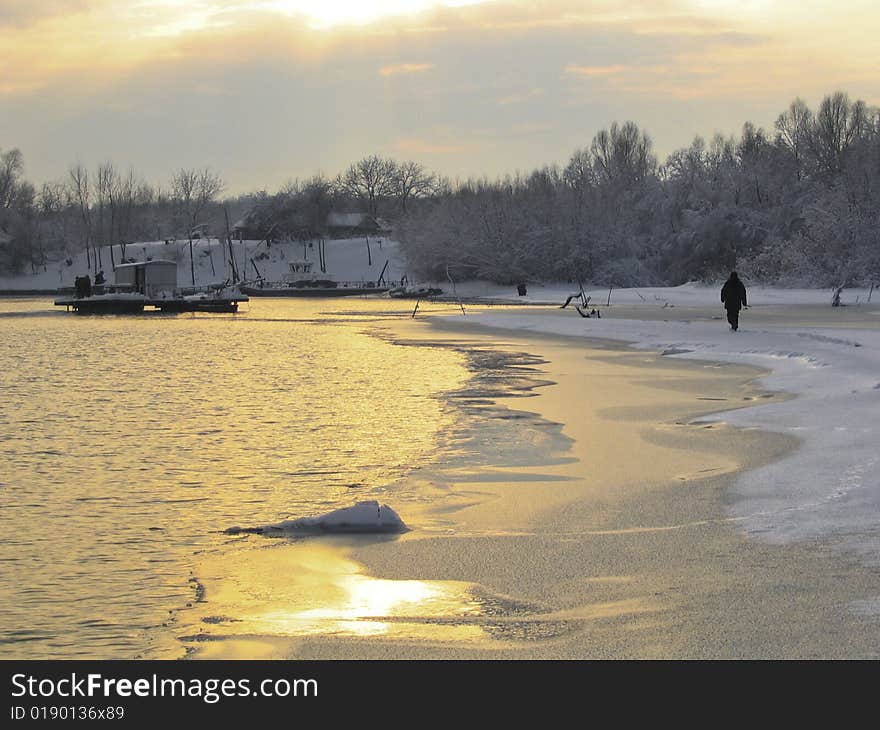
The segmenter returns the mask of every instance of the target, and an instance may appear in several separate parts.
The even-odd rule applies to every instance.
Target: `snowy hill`
[[[198,239],[193,242],[192,269],[188,240],[146,242],[126,245],[125,258],[139,261],[161,259],[176,261],[178,265],[177,281],[180,287],[192,286],[192,273],[197,287],[232,279],[228,246],[217,239]],[[376,281],[388,260],[385,280],[398,281],[406,272],[406,264],[397,242],[386,238],[373,236],[350,239],[327,240],[325,244],[326,271],[340,281]],[[233,241],[233,254],[239,274],[250,281],[260,275],[268,281],[280,281],[288,274],[290,261],[303,260],[314,261],[314,270],[319,271],[319,256],[317,242],[312,245],[292,242],[267,244],[259,241]],[[59,287],[73,287],[75,277],[94,272],[89,268],[86,253],[82,252],[73,258],[49,263],[45,270],[36,274],[13,277],[0,277],[0,291],[39,291],[54,293]],[[113,282],[110,247],[102,247],[100,262],[109,283]],[[122,262],[121,248],[115,245],[112,252],[116,265]]]

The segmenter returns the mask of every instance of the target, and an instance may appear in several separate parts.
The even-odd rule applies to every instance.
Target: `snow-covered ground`
[[[783,461],[741,474],[735,485],[731,510],[749,533],[776,542],[829,539],[872,565],[880,565],[880,338],[880,294],[857,289],[844,289],[839,309],[830,307],[833,291],[749,287],[750,310],[743,313],[739,333],[729,332],[719,300],[719,287],[690,284],[672,288],[612,289],[598,287],[587,288],[591,307],[599,307],[602,318],[582,318],[572,309],[561,311],[546,308],[469,312],[468,321],[507,329],[623,341],[675,357],[752,364],[772,371],[761,383],[768,388],[799,396],[785,402],[746,407],[717,417],[733,424],[796,435],[803,445]],[[386,280],[399,280],[408,269],[396,241],[370,237],[370,261],[365,238],[326,241],[327,269],[340,280],[376,280],[387,259]],[[239,269],[247,262],[247,279],[256,277],[255,266],[267,280],[280,280],[287,274],[289,261],[304,258],[317,262],[317,249],[292,243],[268,245],[253,241],[233,244]],[[573,283],[529,284],[527,297],[518,297],[515,287],[476,282],[457,282],[454,293],[465,299],[485,298],[524,304],[560,304],[578,288]],[[30,277],[0,278],[0,290],[47,290],[73,285],[74,277],[88,272],[84,253],[68,264],[64,261],[49,264],[46,271]],[[194,243],[196,285],[223,282],[230,274],[221,242],[215,240]],[[129,244],[126,255],[143,261],[147,257],[177,260],[180,286],[191,284],[188,241]],[[103,268],[112,282],[109,251],[103,249]],[[451,282],[436,282],[451,296]]]
[[[366,238],[328,239],[325,245],[326,269],[340,281],[376,281],[387,260],[386,280],[399,280],[407,270],[397,242],[383,237],[370,236],[368,253]],[[310,246],[299,243],[274,243],[270,245],[256,241],[233,241],[233,252],[239,274],[248,280],[258,278],[258,274],[270,281],[281,281],[288,274],[290,261],[305,259],[314,262],[314,271],[319,272],[317,244]],[[85,252],[70,258],[70,265],[65,259],[47,264],[45,271],[16,277],[0,277],[0,291],[54,291],[61,287],[73,287],[75,277],[92,273]],[[219,283],[231,278],[227,245],[215,239],[199,239],[193,242],[193,267],[196,287]],[[178,285],[184,287],[193,285],[188,240],[162,241],[129,244],[126,248],[126,258],[142,261],[149,259],[166,259],[178,262]],[[109,283],[114,282],[109,246],[101,248],[101,266]],[[121,248],[115,245],[113,253],[117,264],[121,263]]]
[[[751,364],[772,371],[760,381],[765,388],[797,394],[797,398],[725,412],[714,418],[736,425],[790,434],[801,440],[801,447],[782,461],[740,474],[735,484],[731,511],[748,533],[776,543],[824,539],[872,565],[880,565],[880,350],[880,306],[866,303],[868,291],[844,290],[843,307],[831,308],[831,292],[749,288],[750,309],[742,313],[740,332],[729,331],[716,287],[689,285],[669,289],[614,290],[611,307],[603,307],[602,318],[581,318],[576,312],[527,309],[468,314],[471,322],[514,330],[625,341],[639,348],[657,350],[672,357]]]

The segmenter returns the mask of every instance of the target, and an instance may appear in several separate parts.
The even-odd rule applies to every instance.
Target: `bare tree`
[[[816,114],[810,137],[811,148],[821,171],[829,177],[842,172],[844,154],[857,136],[866,118],[864,103],[859,102],[854,106],[845,92],[839,91],[824,98]]]
[[[92,263],[91,256],[92,236],[91,195],[92,195],[88,171],[80,162],[70,168],[69,173],[72,197],[79,209],[87,255],[87,264],[91,269]],[[95,260],[95,271],[97,271],[97,260]]]
[[[628,121],[621,126],[615,121],[608,130],[600,130],[592,141],[591,150],[596,170],[601,178],[608,182],[626,187],[645,179],[648,175],[654,172],[657,163],[652,151],[652,142],[646,133],[641,131],[635,123]]]
[[[14,148],[0,154],[0,208],[12,208],[18,195],[20,183],[20,178],[23,172],[23,156],[19,149]]]
[[[368,214],[374,217],[378,214],[378,203],[381,198],[393,195],[395,190],[396,164],[391,160],[372,155],[361,160],[351,165],[344,175],[339,178],[339,184],[343,191],[365,202]]]
[[[171,199],[177,206],[189,231],[189,237],[208,205],[215,200],[225,186],[221,177],[207,168],[199,170],[193,169],[182,169],[171,179]]]
[[[777,118],[775,125],[777,132],[777,143],[789,152],[793,159],[797,180],[801,180],[805,162],[804,158],[809,146],[809,140],[810,130],[813,123],[813,113],[801,98],[796,98],[790,105],[788,109]]]
[[[572,189],[578,191],[584,191],[596,183],[596,177],[593,160],[589,149],[580,149],[573,154],[563,172],[563,179],[566,185]]]
[[[412,199],[429,196],[434,190],[436,179],[435,175],[425,170],[424,166],[416,162],[410,161],[395,165],[393,187],[402,212],[405,214],[407,209],[407,203]]]
[[[181,169],[171,180],[171,197],[187,226],[190,252],[192,285],[195,286],[192,236],[199,218],[209,203],[213,201],[224,188],[224,183],[221,177],[207,168],[199,170],[191,169]]]

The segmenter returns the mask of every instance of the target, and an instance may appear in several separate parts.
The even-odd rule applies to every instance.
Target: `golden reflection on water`
[[[381,499],[406,512],[431,498],[415,489],[408,475],[436,460],[457,417],[441,396],[468,381],[463,355],[444,347],[403,347],[369,334],[395,315],[391,301],[255,301],[240,315],[77,316],[54,311],[49,300],[0,303],[0,385],[4,401],[0,440],[0,630],[11,637],[2,650],[5,658],[126,658],[143,655],[145,635],[164,622],[170,611],[192,600],[191,574],[195,552],[220,546],[224,528],[239,524],[263,524],[346,506],[359,499]],[[409,305],[395,305],[408,317]]]
[[[190,612],[183,612],[180,617],[183,640],[195,642],[226,637],[269,636],[296,637],[322,635],[464,641],[485,638],[485,628],[467,619],[481,615],[482,609],[473,584],[459,581],[392,580],[373,577],[364,573],[362,566],[348,557],[343,547],[312,540],[306,544],[245,550],[206,560],[199,568],[199,579],[206,587],[205,601]]]

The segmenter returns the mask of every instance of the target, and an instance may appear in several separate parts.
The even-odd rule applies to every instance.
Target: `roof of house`
[[[343,212],[330,212],[327,217],[327,225],[330,227],[357,227],[363,225],[367,220],[368,216],[362,213]]]

